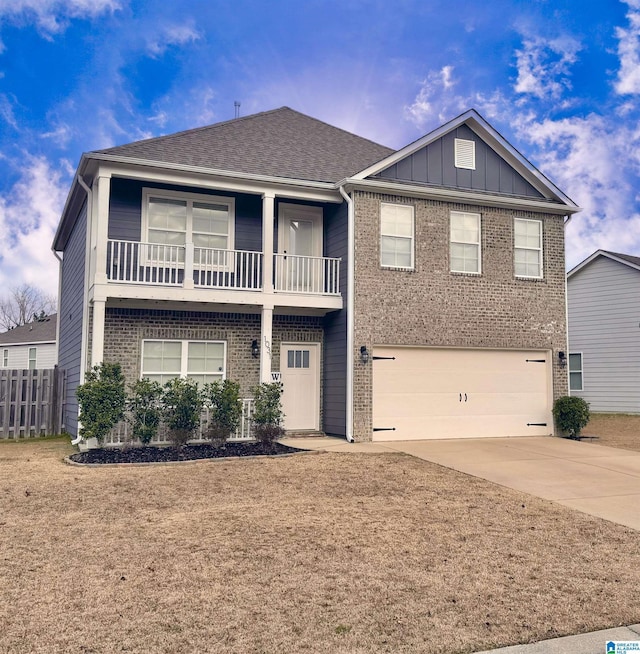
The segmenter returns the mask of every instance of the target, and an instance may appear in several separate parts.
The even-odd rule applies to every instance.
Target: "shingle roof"
[[[637,266],[640,266],[640,257],[619,253],[608,251],[603,251],[603,252],[624,260]]]
[[[392,153],[391,149],[283,106],[277,109],[169,135],[131,143],[95,152],[103,154],[250,174],[335,183],[350,176]]]
[[[53,314],[40,321],[35,321],[10,330],[0,334],[0,345],[6,345],[26,343],[55,342],[56,338],[57,314]]]

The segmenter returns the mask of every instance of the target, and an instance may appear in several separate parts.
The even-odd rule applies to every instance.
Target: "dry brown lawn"
[[[593,442],[602,445],[640,451],[640,415],[592,413],[589,421],[582,434],[596,437]]]
[[[148,467],[82,468],[65,465],[61,459],[71,447],[62,441],[0,443],[0,653],[12,653],[270,653],[463,652],[640,622],[640,532],[635,531],[405,455],[319,454],[276,459],[246,459]]]

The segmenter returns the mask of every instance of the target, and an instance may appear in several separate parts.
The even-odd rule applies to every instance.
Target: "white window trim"
[[[567,362],[567,370],[569,386],[569,392],[570,396],[573,392],[584,392],[584,357],[582,351],[577,352],[573,351],[574,352],[569,352],[569,358]],[[581,386],[579,389],[571,389],[571,372],[576,373],[580,372]],[[570,357],[573,355],[580,355],[580,370],[571,370],[570,361]]]
[[[379,258],[380,266],[385,269],[410,271],[415,270],[415,206],[408,204],[398,203],[382,202],[380,205],[379,241],[379,249],[380,247]],[[407,207],[411,209],[412,218],[411,229],[411,261],[409,267],[403,266],[395,266],[382,263],[382,257],[381,246],[383,236],[388,236],[395,237],[395,235],[391,235],[383,234],[382,229],[382,208],[385,206],[394,206]],[[400,238],[408,238],[406,237],[397,237]]]
[[[476,245],[478,249],[478,271],[473,271],[455,270],[451,264],[451,248],[449,249],[450,263],[450,272],[458,274],[474,275],[477,276],[482,274],[482,248],[481,244],[482,240],[482,219],[480,213],[459,211],[451,211],[450,213],[449,236],[450,244]],[[465,216],[467,215],[476,217],[478,225],[478,242],[468,241],[463,241],[453,240],[452,235],[452,217],[455,215]]]
[[[7,368],[8,367],[9,357],[9,349],[4,347],[3,352],[3,367]]]
[[[28,369],[37,369],[37,347],[29,347],[28,350]],[[33,368],[31,367],[31,363],[33,360]],[[33,359],[32,356],[32,351],[33,353]]]
[[[184,379],[188,377],[188,345],[191,343],[210,343],[223,345],[223,370],[212,373],[200,373],[203,374],[221,374],[222,380],[226,379],[227,369],[227,342],[222,340],[192,339],[178,339],[167,338],[163,339],[142,339],[140,351],[140,378],[143,379],[145,375],[159,375],[166,374],[166,371],[143,371],[144,361],[144,343],[150,342],[171,343],[181,343],[181,368],[179,377]]]
[[[543,227],[542,220],[529,219],[523,218],[514,218],[513,229],[514,258],[513,260],[515,277],[523,279],[544,279],[544,265],[543,242]],[[539,251],[540,255],[540,274],[536,276],[528,275],[523,275],[515,273],[515,254],[516,250],[530,250]],[[515,245],[515,241],[516,233],[515,226],[517,222],[535,223],[538,225],[540,240],[540,247],[538,248],[523,247]]]
[[[192,193],[147,187],[143,187],[142,192],[141,241],[149,244],[149,217],[148,213],[149,201],[150,197],[172,200],[187,201],[187,222],[185,236],[185,245],[193,244],[192,204],[198,202],[218,204],[226,204],[229,208],[229,228],[228,241],[226,250],[235,250],[235,198],[231,197]],[[184,267],[184,263],[177,266]]]
[[[475,141],[467,139],[454,138],[454,166],[461,169],[476,170]]]

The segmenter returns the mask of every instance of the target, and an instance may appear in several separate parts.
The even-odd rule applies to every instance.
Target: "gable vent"
[[[455,167],[459,168],[475,170],[475,142],[470,140],[460,139],[454,139],[455,155]]]

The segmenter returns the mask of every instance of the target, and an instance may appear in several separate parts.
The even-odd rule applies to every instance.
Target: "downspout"
[[[566,268],[566,226],[570,221],[572,216],[570,213],[564,222],[564,228],[563,235],[564,239],[565,263],[564,284],[565,298],[565,324],[566,346],[566,364],[568,368],[570,355],[569,342],[569,321],[568,298],[568,284]],[[570,376],[567,369],[567,395],[571,395],[569,380]]]
[[[89,256],[85,255],[85,275],[83,295],[83,307],[81,349],[80,384],[84,383],[84,375],[86,364],[87,337],[84,331],[88,321],[87,283],[87,280],[90,252],[90,247],[87,253]],[[87,242],[90,238],[90,231],[92,223],[92,216],[93,194],[91,189],[84,181],[82,177],[78,174],[77,179],[79,184],[85,191],[87,195]],[[70,440],[72,445],[77,445],[84,439],[80,435],[81,424],[78,420],[78,433],[75,439]],[[61,317],[59,314],[58,319],[58,325],[60,325]]]
[[[340,193],[347,203],[348,211],[348,244],[347,289],[347,359],[346,382],[346,438],[348,442],[354,442],[353,431],[353,398],[354,376],[353,368],[354,348],[354,306],[355,302],[354,295],[355,253],[355,234],[353,200],[344,190],[343,186],[339,186]]]

